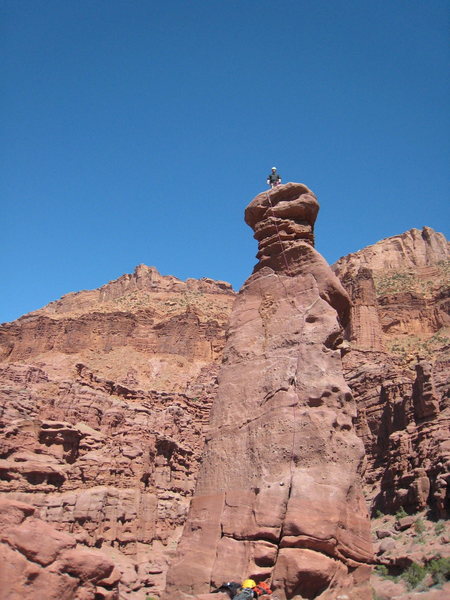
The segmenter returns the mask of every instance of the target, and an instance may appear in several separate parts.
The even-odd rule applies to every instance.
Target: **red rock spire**
[[[250,577],[258,581],[269,579],[280,600],[297,596],[331,599],[342,589],[350,599],[366,600],[372,597],[368,583],[371,552],[369,521],[360,486],[364,449],[353,428],[357,408],[343,377],[339,345],[341,334],[338,313],[343,321],[348,314],[349,298],[322,257],[313,248],[313,224],[318,211],[318,201],[305,185],[288,184],[256,197],[246,209],[246,221],[252,227],[259,242],[258,265],[239,293],[232,312],[219,380],[218,394],[214,402],[198,482],[176,558],[169,570],[165,598],[169,600],[193,598],[226,581]]]

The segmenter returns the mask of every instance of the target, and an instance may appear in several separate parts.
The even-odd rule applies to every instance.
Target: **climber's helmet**
[[[245,579],[242,584],[242,588],[252,588],[256,587],[256,583],[254,580],[250,579]]]

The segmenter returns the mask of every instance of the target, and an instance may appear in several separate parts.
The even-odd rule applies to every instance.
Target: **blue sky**
[[[228,281],[238,290],[255,265],[256,242],[243,220],[244,207],[265,187],[266,174],[276,164],[285,181],[304,182],[317,194],[321,207],[316,228],[316,246],[329,262],[383,238],[427,225],[449,236],[449,40],[450,8],[447,0],[197,0],[0,0],[0,32],[2,60],[0,193],[2,210],[0,322],[12,320],[69,292],[98,287],[143,263],[183,279],[205,276]]]

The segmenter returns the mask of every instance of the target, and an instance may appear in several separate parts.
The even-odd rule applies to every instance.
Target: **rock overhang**
[[[319,211],[319,205],[315,195],[307,186],[301,183],[296,183],[290,182],[257,195],[247,207],[245,211],[245,221],[254,231],[258,223],[272,217],[283,219],[303,222],[313,227]]]

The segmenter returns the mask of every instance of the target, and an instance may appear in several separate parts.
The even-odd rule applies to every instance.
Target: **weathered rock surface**
[[[200,471],[188,518],[175,560],[169,572],[166,594],[167,599],[198,597],[223,581],[250,576],[259,580],[270,578],[278,598],[334,598],[344,589],[349,599],[370,599],[368,562],[372,559],[368,515],[361,488],[364,449],[354,430],[356,406],[343,377],[340,352],[341,332],[338,316],[345,325],[349,311],[348,296],[321,256],[313,249],[313,227],[318,208],[317,200],[309,189],[299,184],[288,184],[256,197],[246,210],[246,221],[254,228],[259,244],[259,263],[239,294],[232,313],[219,381],[218,393],[213,405]]]
[[[260,244],[255,272],[240,295],[223,376],[235,396],[233,375],[241,377],[245,365],[254,359],[268,368],[247,383],[246,396],[263,394],[267,409],[250,404],[247,413],[241,407],[217,410],[210,432],[207,425],[225,340],[225,330],[235,295],[228,284],[207,279],[180,281],[143,265],[99,289],[71,294],[0,329],[0,497],[31,504],[52,531],[72,535],[79,549],[104,553],[120,570],[120,597],[141,600],[148,594],[156,597],[164,587],[167,564],[177,545],[195,486],[206,426],[212,450],[218,445],[220,420],[226,412],[235,430],[247,431],[248,441],[229,449],[230,455],[239,454],[236,471],[247,485],[264,476],[253,461],[284,460],[290,453],[294,467],[312,470],[301,482],[289,472],[267,469],[268,488],[259,486],[227,498],[225,532],[220,542],[221,556],[226,555],[232,580],[240,575],[236,567],[248,561],[262,577],[276,569],[278,583],[289,594],[294,593],[291,573],[309,571],[310,581],[327,582],[335,571],[344,580],[345,560],[343,534],[329,539],[335,511],[317,539],[310,533],[316,522],[311,505],[318,476],[310,452],[324,449],[325,441],[318,432],[334,410],[338,416],[332,439],[350,439],[337,406],[343,403],[350,423],[353,407],[341,379],[334,392],[335,360],[317,353],[322,333],[309,331],[327,324],[332,332],[324,343],[332,358],[337,346],[344,354],[344,375],[358,404],[357,430],[366,448],[365,492],[374,509],[395,512],[401,505],[410,512],[431,507],[434,517],[448,518],[450,501],[449,390],[450,356],[448,242],[428,227],[393,237],[340,260],[335,268],[353,304],[313,247],[317,200],[307,187],[290,183],[254,200],[245,214]],[[387,546],[377,560],[403,560],[409,551],[388,536],[379,540]],[[25,564],[15,551],[5,576],[11,585]],[[315,323],[301,320],[304,301],[315,298],[320,297],[311,309]],[[327,311],[334,307],[348,339],[342,343],[340,330]],[[325,477],[342,462],[343,448],[323,471]],[[297,531],[297,512],[304,512],[313,522]],[[304,340],[309,344],[294,365],[295,346]],[[295,497],[302,486],[306,494],[298,511]],[[272,433],[275,404],[283,411]],[[300,425],[299,418],[308,409],[309,425]],[[266,454],[258,455],[260,439],[267,443]],[[304,383],[303,369],[318,379]],[[73,590],[85,590],[73,575]],[[273,504],[263,495],[270,490],[275,494]],[[241,339],[235,330],[238,325],[247,332]],[[251,305],[242,312],[244,294]],[[241,463],[241,455],[249,457],[253,464]],[[285,368],[275,361],[276,356],[287,362]],[[296,278],[304,278],[298,291]],[[217,462],[229,460],[219,453]],[[290,490],[288,515],[286,490]],[[269,444],[272,436],[280,447]],[[311,586],[302,590],[311,596]]]
[[[443,234],[439,233],[428,227],[424,227],[422,230],[412,229],[404,233],[386,239],[369,246],[358,252],[350,254],[340,259],[332,268],[339,274],[348,273],[355,277],[361,267],[366,267],[377,273],[404,272],[410,270],[423,269],[427,270],[442,261],[447,261],[449,257],[449,243]]]
[[[99,550],[87,550],[78,546],[75,537],[57,530],[49,524],[40,519],[34,507],[30,505],[0,498],[0,598],[7,600],[62,600],[118,600],[118,583],[120,575],[113,562]]]
[[[203,443],[203,425],[207,421],[212,397],[215,392],[218,362],[225,339],[225,324],[235,295],[228,284],[206,280],[182,282],[171,277],[161,277],[154,268],[139,266],[133,275],[126,275],[98,290],[71,294],[35,313],[0,327],[0,346],[3,359],[0,363],[0,493],[9,498],[29,503],[38,508],[42,518],[59,530],[72,533],[78,543],[106,551],[121,571],[121,597],[142,599],[145,592],[156,594],[164,585],[168,557],[178,542],[194,485]]]
[[[448,578],[448,560],[443,557],[449,557],[450,523],[444,520],[434,521],[427,519],[427,511],[407,516],[380,515],[373,520],[373,535],[375,551],[379,565],[372,579],[372,585],[379,600],[389,600],[396,598],[403,600],[445,600],[449,597],[450,585]],[[380,527],[383,534],[380,538]]]
[[[440,234],[425,226],[422,231],[413,229],[403,234],[381,241],[358,252],[343,257],[333,266],[333,270],[349,293],[354,304],[351,327],[346,333],[355,348],[373,351],[386,350],[395,354],[416,354],[419,346],[425,344],[423,351],[427,350],[426,340],[440,332],[447,337],[450,326],[450,293],[449,289],[450,243]],[[438,340],[430,340],[428,349],[434,352],[440,347]]]
[[[439,517],[448,517],[450,510],[450,387],[449,383],[450,361],[450,313],[449,244],[443,235],[425,227],[422,231],[416,229],[383,241],[339,260],[333,268],[352,298],[351,318],[345,334],[351,349],[344,357],[345,375],[358,403],[358,432],[364,441],[367,454],[366,491],[376,509],[396,512],[401,506],[413,512],[430,506]]]
[[[127,387],[184,393],[187,388],[195,385],[195,380],[202,376],[202,369],[219,360],[224,343],[224,330],[235,294],[229,284],[208,279],[181,281],[171,276],[161,276],[154,267],[139,265],[132,275],[126,275],[98,289],[69,294],[39,310],[29,314],[11,323],[3,324],[0,329],[0,360],[7,362],[31,362],[44,365],[51,377],[72,376],[78,364],[87,365],[96,375]]]

